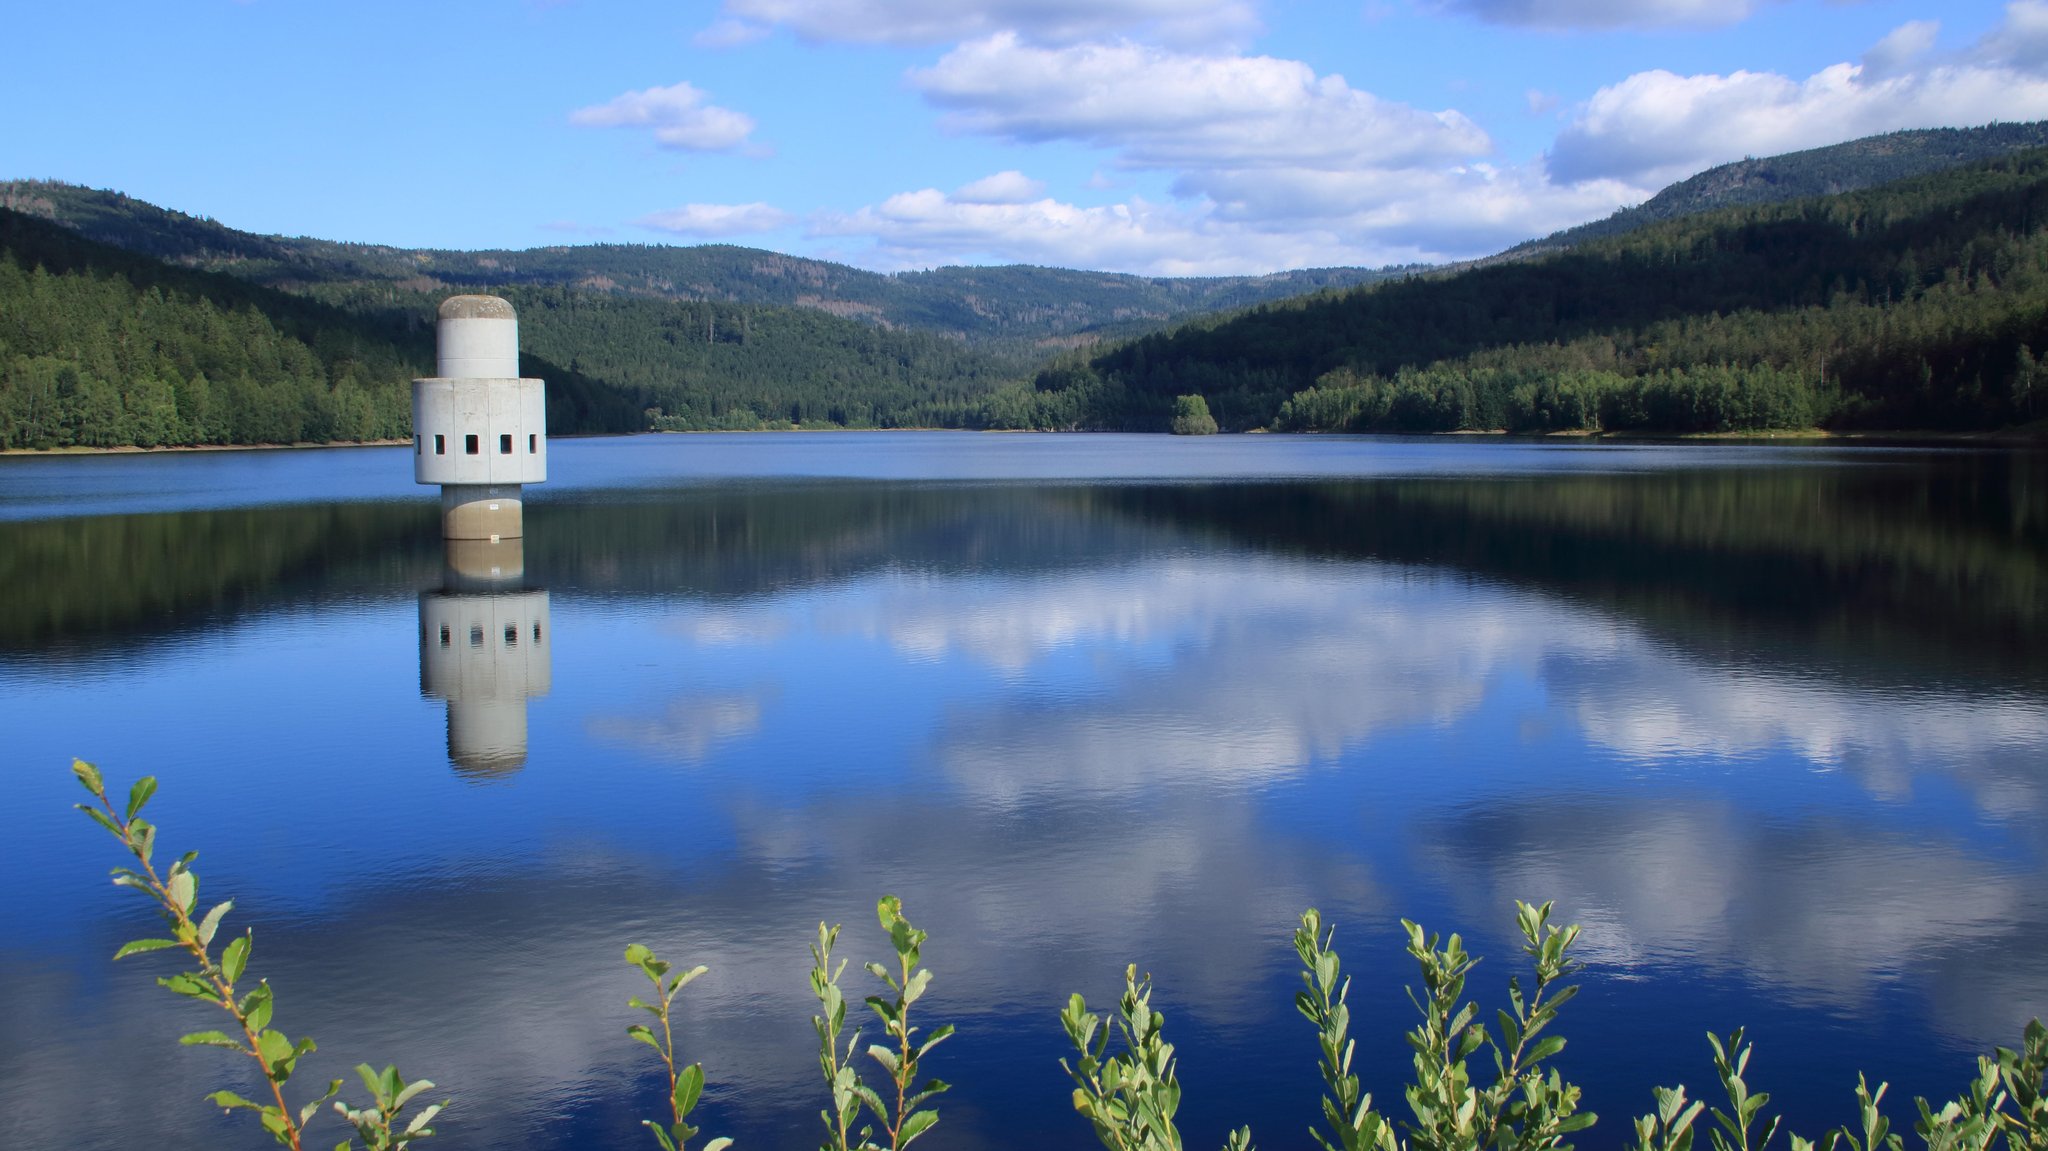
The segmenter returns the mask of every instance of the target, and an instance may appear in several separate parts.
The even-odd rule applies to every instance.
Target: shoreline
[[[1835,431],[1823,429],[1710,432],[1598,431],[1576,430],[1516,433],[1500,429],[1465,429],[1441,432],[1386,432],[1352,433],[1319,431],[1275,432],[1263,427],[1219,435],[1314,436],[1364,434],[1416,439],[1489,437],[1600,442],[1830,443],[1842,446],[1883,445],[2048,447],[2048,426],[2036,425],[1992,431],[1863,430]],[[0,448],[0,458],[129,455],[218,452],[322,450],[403,446],[412,443],[408,438],[356,441],[302,442],[287,444],[242,444],[31,448]],[[791,428],[734,431],[705,429],[580,434],[574,433],[551,437],[559,439],[655,435],[745,435],[779,433],[964,432],[998,435],[1016,434],[1083,435],[1106,433],[1074,430],[925,428]]]
[[[353,441],[301,442],[286,444],[244,444],[168,445],[149,447],[126,445],[109,447],[73,446],[49,448],[0,448],[0,457],[19,457],[97,456],[104,455],[299,450],[402,446],[412,443],[411,438],[401,439]]]

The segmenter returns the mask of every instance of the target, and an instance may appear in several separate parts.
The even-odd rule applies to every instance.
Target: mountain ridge
[[[1181,318],[1406,274],[1409,267],[1295,269],[1253,276],[1174,278],[1025,265],[955,266],[884,274],[833,262],[729,244],[678,245],[605,243],[480,250],[420,249],[252,233],[113,191],[54,181],[0,181],[0,206],[51,220],[93,239],[175,264],[227,273],[269,287],[318,295],[342,285],[385,285],[413,291],[460,290],[502,286],[559,287],[660,300],[808,307],[889,327],[924,329],[979,343],[1061,347],[1079,339],[1152,327]]]
[[[1027,426],[1160,429],[1181,394],[1200,394],[1224,427],[1311,430],[1718,431],[1773,428],[1979,430],[2026,423],[2041,415],[2048,377],[2036,348],[2048,352],[2048,147],[1847,193],[1689,215],[1550,252],[1448,275],[1420,276],[1213,318],[1069,358],[1038,374],[1029,393],[1004,395],[1004,411]]]
[[[1515,245],[1488,259],[1509,259],[1566,248],[1588,241],[1623,234],[1662,221],[1729,207],[1761,205],[1859,190],[1996,157],[2007,153],[2048,146],[2048,121],[1993,123],[1976,127],[1901,130],[1768,157],[1751,157],[1711,167],[1665,187],[1642,204],[1621,209],[1604,219],[1585,223]]]

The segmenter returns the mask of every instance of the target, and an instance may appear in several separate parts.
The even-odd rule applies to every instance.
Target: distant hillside
[[[280,443],[377,439],[410,436],[410,379],[432,371],[432,319],[440,294],[388,288],[369,306],[346,307],[97,243],[49,222],[0,207],[0,448]],[[676,303],[550,288],[510,288],[523,320],[522,372],[548,380],[549,427],[560,433],[706,427],[960,425],[977,420],[986,394],[1010,375],[989,356],[944,336],[879,328],[810,309]]]
[[[409,434],[410,400],[403,384],[424,365],[426,349],[419,338],[306,300],[208,272],[176,268],[94,242],[42,221],[0,208],[0,413],[0,447],[81,445],[95,446],[360,440]]]
[[[958,267],[885,275],[838,264],[729,245],[598,244],[487,251],[415,250],[248,233],[120,194],[53,182],[0,182],[0,205],[54,221],[93,239],[175,264],[217,271],[281,290],[320,293],[333,287],[378,285],[441,293],[507,286],[565,287],[618,296],[811,308],[888,327],[932,331],[1039,355],[1099,337],[1136,334],[1190,316],[1387,278],[1410,269],[1327,268],[1242,277],[1160,278],[1026,266]]]
[[[1625,234],[1657,222],[1730,207],[1763,205],[1855,191],[2048,145],[2048,121],[2025,123],[1997,123],[1980,127],[1899,131],[1767,158],[1750,158],[1714,167],[1665,188],[1643,204],[1618,211],[1612,216],[1518,245],[1500,255],[1507,258],[1558,250],[1591,240]]]
[[[1163,428],[1177,394],[1202,393],[1225,428],[1444,430],[1462,429],[1719,431],[1752,428],[1988,428],[2025,423],[2048,413],[2048,195],[2048,148],[1853,193],[1687,216],[1547,256],[1277,305],[1128,342],[1041,372],[1032,389],[1010,389],[991,399],[992,410],[1022,426]]]

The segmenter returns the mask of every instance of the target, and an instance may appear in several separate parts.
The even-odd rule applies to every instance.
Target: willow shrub
[[[1582,1092],[1549,1063],[1567,1044],[1552,1026],[1575,993],[1580,964],[1569,955],[1581,929],[1550,924],[1551,905],[1515,904],[1533,985],[1513,976],[1490,1024],[1466,994],[1467,977],[1478,962],[1455,933],[1446,940],[1402,920],[1421,985],[1407,989],[1421,1019],[1407,1034],[1414,1076],[1403,1090],[1406,1116],[1379,1111],[1354,1073],[1348,992],[1333,934],[1314,908],[1303,913],[1293,941],[1303,969],[1295,1006],[1315,1029],[1325,1090],[1314,1138],[1323,1151],[1573,1151],[1570,1135],[1594,1126],[1596,1115],[1578,1109]],[[223,1012],[230,1029],[191,1032],[179,1043],[228,1049],[254,1063],[263,1102],[223,1089],[205,1098],[226,1110],[249,1110],[279,1144],[301,1151],[306,1127],[328,1102],[352,1132],[334,1148],[399,1151],[428,1136],[446,1101],[406,1112],[434,1084],[363,1064],[355,1068],[370,1098],[361,1108],[338,1101],[341,1079],[304,1104],[289,1103],[286,1090],[298,1060],[316,1045],[271,1027],[276,998],[268,983],[244,984],[254,936],[246,931],[213,948],[231,901],[200,912],[194,852],[158,867],[155,827],[140,816],[158,786],[145,776],[117,808],[95,766],[74,760],[73,772],[94,800],[77,807],[122,843],[140,867],[115,869],[114,882],[151,898],[171,935],[127,942],[113,958],[164,950],[181,951],[193,969],[158,979],[160,986]],[[839,983],[846,961],[832,962],[840,927],[818,924],[809,982],[821,1013],[813,1017],[826,1093],[821,1151],[902,1151],[940,1119],[930,1101],[950,1088],[922,1071],[925,1057],[954,1031],[945,1024],[920,1037],[911,1012],[933,979],[921,956],[927,939],[890,895],[876,909],[895,962],[864,965],[881,987],[863,1002],[879,1024],[882,1041],[860,1048],[860,1029],[846,1037],[848,1003]],[[1076,1057],[1060,1064],[1074,1082],[1072,1102],[1108,1151],[1182,1151],[1175,1119],[1181,1098],[1175,1049],[1164,1039],[1165,1015],[1151,1006],[1151,980],[1131,965],[1114,1013],[1097,1014],[1075,993],[1059,1017]],[[2025,1027],[2022,1046],[1983,1056],[1964,1094],[1939,1105],[1917,1097],[1914,1133],[1927,1151],[2048,1151],[2048,1031],[2038,1018]],[[1746,1078],[1752,1048],[1739,1031],[1708,1038],[1726,1110],[1688,1099],[1685,1086],[1654,1089],[1655,1110],[1635,1120],[1626,1151],[1692,1151],[1702,1130],[1713,1151],[1769,1151],[1784,1125]],[[633,944],[624,959],[650,979],[654,1000],[629,999],[660,1027],[632,1024],[626,1033],[657,1051],[667,1076],[669,1120],[643,1121],[664,1151],[684,1151],[698,1130],[687,1121],[705,1086],[702,1064],[678,1064],[672,1008],[682,989],[708,970],[700,965],[679,973],[645,946]],[[1787,1151],[1904,1151],[1905,1141],[1880,1110],[1887,1088],[1858,1078],[1856,1122],[1809,1138],[1785,1131]],[[1247,1126],[1228,1133],[1224,1151],[1253,1151]],[[862,1054],[880,1071],[872,1081],[860,1076]],[[724,1151],[733,1140],[717,1137],[699,1151]]]

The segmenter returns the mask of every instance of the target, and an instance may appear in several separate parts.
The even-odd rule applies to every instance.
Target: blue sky
[[[1180,276],[1470,257],[1605,214],[1706,166],[1903,128],[2048,118],[2048,0],[716,0],[664,4],[627,0],[225,0],[44,4],[16,0],[5,18],[10,64],[0,75],[0,178],[45,178],[105,187],[250,230],[419,247],[482,248],[590,242],[739,243],[888,270],[962,263],[1030,263]]]

